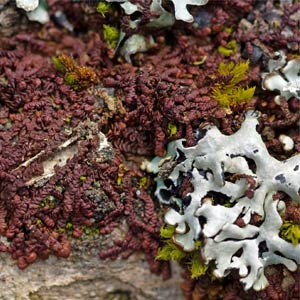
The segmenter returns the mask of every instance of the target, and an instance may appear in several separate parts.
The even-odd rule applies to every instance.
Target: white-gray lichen
[[[19,8],[23,9],[27,12],[29,12],[35,10],[39,5],[39,0],[16,0],[16,6]]]
[[[154,45],[154,40],[152,36],[151,35],[146,37],[143,36],[139,34],[134,34],[128,38],[124,43],[120,50],[120,54],[124,57],[127,62],[131,63],[131,55],[138,53],[145,52],[152,46]]]
[[[215,261],[215,276],[222,277],[228,275],[233,269],[237,269],[246,290],[252,288],[259,291],[268,285],[263,269],[268,265],[283,264],[291,271],[295,271],[300,262],[300,244],[294,245],[282,239],[279,234],[282,223],[280,212],[285,209],[285,202],[273,199],[274,194],[278,191],[286,193],[297,206],[300,202],[300,154],[283,161],[279,161],[270,156],[262,139],[256,130],[258,122],[256,112],[247,112],[245,120],[240,129],[234,134],[230,136],[223,135],[216,127],[206,128],[207,132],[203,138],[193,147],[184,147],[183,140],[176,141],[175,146],[177,153],[174,160],[177,164],[168,172],[169,176],[157,179],[156,195],[161,203],[172,205],[165,216],[166,223],[176,226],[174,241],[186,251],[192,251],[195,246],[195,241],[200,238],[204,240],[202,255],[206,262]],[[190,180],[194,190],[181,198],[179,191],[183,178]],[[260,218],[261,222],[253,222],[253,216]]]
[[[177,20],[181,20],[187,22],[193,22],[194,19],[187,9],[187,5],[194,5],[199,6],[207,4],[208,0],[170,0],[173,2],[175,10],[175,17]]]
[[[298,58],[291,60],[286,63],[286,57],[282,51],[280,51],[275,54],[277,54],[277,59],[270,59],[268,63],[268,67],[269,73],[265,73],[262,75],[263,79],[262,84],[263,89],[272,91],[277,90],[279,91],[281,96],[284,96],[288,101],[291,97],[295,97],[300,100],[300,58]]]
[[[173,24],[175,20],[173,16],[163,8],[162,4],[162,0],[152,0],[150,7],[151,13],[155,14],[159,17],[152,18],[149,25],[152,27],[160,27],[169,26]],[[181,20],[187,22],[193,22],[194,18],[189,12],[187,8],[188,5],[192,5],[199,6],[207,4],[208,0],[171,0],[174,6],[176,20]],[[131,15],[139,10],[141,13],[141,8],[139,4],[134,4],[128,0],[105,0],[108,2],[116,2],[121,3],[120,5],[124,10],[126,14]]]

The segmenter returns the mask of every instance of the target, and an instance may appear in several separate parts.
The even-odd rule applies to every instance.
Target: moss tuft
[[[120,33],[118,29],[115,27],[107,25],[103,25],[103,36],[106,42],[111,48],[115,48],[117,45],[119,38]]]
[[[291,221],[284,221],[282,226],[281,227],[280,232],[280,236],[287,241],[291,242],[294,246],[295,245],[299,244],[300,240],[300,224],[296,224],[295,222]]]
[[[169,137],[170,137],[174,136],[177,132],[178,130],[176,125],[170,122],[168,124],[168,129]]]
[[[101,1],[97,4],[97,8],[96,9],[98,13],[102,15],[102,17],[105,17],[105,14],[107,14],[111,6],[111,4],[103,1]]]
[[[201,241],[197,240],[195,243],[195,250],[191,252],[186,252],[181,248],[174,243],[172,238],[175,232],[176,226],[165,225],[160,228],[160,235],[163,239],[163,243],[164,243],[162,247],[158,249],[158,253],[156,257],[157,260],[166,260],[164,261],[173,260],[179,261],[184,264],[188,265],[191,273],[191,278],[193,279],[197,278],[206,273],[208,266],[204,264],[201,260],[200,249],[199,251],[201,245]]]
[[[51,58],[55,67],[58,71],[64,75],[64,79],[65,83],[71,86],[75,90],[80,90],[83,88],[87,88],[93,84],[97,83],[97,77],[95,72],[91,68],[82,66],[78,66],[73,58],[65,55],[59,55],[61,56]]]
[[[218,47],[218,51],[219,53],[224,55],[225,56],[229,56],[235,53],[237,44],[236,40],[230,40],[232,41],[228,42],[226,46],[220,46]]]
[[[236,65],[233,61],[227,64],[223,63],[219,64],[218,70],[221,80],[214,86],[212,90],[212,94],[213,98],[217,101],[221,107],[229,108],[240,103],[249,101],[253,96],[255,91],[255,87],[243,87],[239,85],[243,79],[249,67],[249,61],[244,62],[240,62]]]

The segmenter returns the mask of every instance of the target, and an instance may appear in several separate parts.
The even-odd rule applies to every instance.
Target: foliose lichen
[[[38,6],[39,4],[39,0],[16,0],[16,6],[19,8],[21,8],[28,12],[35,10]]]
[[[208,0],[171,0],[174,6],[176,20],[181,20],[187,22],[193,22],[194,18],[189,12],[187,8],[188,5],[194,5],[199,6],[207,4]],[[172,18],[168,12],[163,8],[162,4],[162,0],[152,0],[150,7],[151,12],[158,14],[158,20],[159,18],[161,23],[162,27],[166,24],[165,21],[172,21]],[[105,0],[108,2],[116,2],[121,3],[121,6],[124,10],[126,14],[130,15],[137,11],[140,11],[141,7],[137,4],[135,4],[128,0]]]
[[[260,135],[256,130],[258,114],[250,110],[246,115],[245,121],[237,132],[229,136],[223,135],[217,127],[205,127],[206,133],[194,147],[184,147],[184,140],[177,140],[172,147],[176,149],[176,154],[173,158],[173,167],[163,172],[164,162],[160,161],[160,174],[165,174],[156,179],[157,183],[156,195],[162,204],[171,206],[165,215],[165,223],[176,227],[172,240],[185,251],[194,251],[196,242],[202,240],[201,251],[202,257],[207,264],[211,261],[215,262],[214,275],[218,277],[226,277],[232,270],[237,269],[245,289],[262,290],[269,284],[264,274],[264,270],[268,265],[283,264],[291,271],[295,271],[300,263],[300,245],[296,243],[296,239],[288,234],[280,214],[286,207],[285,202],[276,198],[276,192],[281,191],[291,198],[296,205],[300,203],[300,155],[296,155],[284,161],[280,161],[270,156]],[[187,188],[182,185],[188,180],[191,186]]]
[[[300,58],[296,58],[286,62],[286,57],[283,51],[279,51],[275,53],[276,55],[275,59],[270,59],[268,63],[268,73],[263,73],[262,77],[263,79],[262,84],[262,88],[266,90],[272,90],[270,91],[278,90],[281,96],[283,96],[288,100],[293,97],[295,97],[300,100]]]

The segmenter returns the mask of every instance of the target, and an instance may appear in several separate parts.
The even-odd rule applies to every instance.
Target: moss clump
[[[291,221],[287,220],[289,221],[284,221],[282,226],[281,227],[280,232],[280,236],[287,241],[293,243],[291,244],[295,245],[299,244],[300,240],[300,224],[296,224],[295,222]]]
[[[86,88],[92,85],[97,83],[97,77],[95,72],[91,68],[82,66],[78,66],[73,58],[65,55],[59,55],[61,56],[51,58],[57,70],[64,75],[64,79],[66,83],[71,86],[75,90],[81,90],[82,88]]]
[[[138,182],[139,189],[140,188],[145,188],[143,187],[147,186],[148,181],[147,177],[143,176],[145,177],[141,177]]]
[[[222,54],[226,57],[227,56],[229,56],[235,53],[237,44],[236,40],[230,40],[232,41],[228,42],[226,46],[219,46],[218,48],[218,52]]]
[[[96,9],[98,13],[102,15],[102,17],[105,17],[105,14],[107,14],[111,6],[111,4],[103,1],[100,1],[97,5]]]
[[[120,33],[118,29],[115,27],[107,25],[103,25],[103,35],[104,39],[106,42],[111,48],[115,48],[117,45],[119,38]]]
[[[72,222],[70,221],[66,223],[64,227],[58,228],[56,231],[60,234],[66,233],[67,235],[71,236],[73,235],[74,227]]]
[[[97,228],[93,226],[89,227],[90,226],[82,226],[82,228],[81,228],[85,236],[86,235],[88,237],[94,237],[99,235],[100,233],[100,232],[99,228]]]
[[[170,137],[174,136],[177,132],[178,130],[176,125],[170,122],[169,124],[168,122],[168,129],[169,137]]]
[[[36,225],[38,226],[42,224],[42,220],[38,218],[36,220]]]
[[[212,93],[213,98],[217,101],[221,107],[229,108],[240,103],[249,101],[253,96],[255,91],[255,87],[242,87],[240,84],[244,77],[249,67],[249,61],[244,62],[240,62],[236,64],[233,61],[227,64],[221,63],[218,68],[218,72],[220,77],[220,81],[213,86]]]
[[[80,181],[83,182],[87,179],[87,177],[83,175],[82,174],[79,178]]]
[[[164,245],[159,249],[157,254],[156,259],[161,260],[173,260],[180,261],[189,266],[189,269],[191,273],[191,279],[195,279],[206,273],[208,266],[204,264],[201,260],[200,249],[201,244],[200,240],[195,242],[195,250],[191,252],[185,252],[178,246],[173,242],[172,238],[175,232],[175,226],[166,225],[161,227],[160,231],[160,235],[164,240]]]
[[[38,207],[40,208],[38,209],[43,209],[44,207],[48,207],[52,209],[56,207],[60,201],[58,199],[51,195],[48,196],[44,198],[40,201]]]
[[[191,278],[194,279],[196,279],[205,274],[208,268],[208,266],[204,264],[203,263],[200,259],[199,250],[198,250],[200,246],[200,242],[198,249],[196,246],[196,250],[193,253],[191,258],[188,264],[190,265]],[[196,251],[197,249],[198,251]]]

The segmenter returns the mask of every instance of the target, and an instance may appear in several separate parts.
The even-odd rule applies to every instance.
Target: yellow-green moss
[[[191,273],[191,278],[194,279],[195,279],[205,274],[208,268],[208,265],[202,264],[204,263],[200,261],[200,256],[199,251],[195,251],[189,263],[190,266],[189,269]]]
[[[299,244],[300,240],[300,224],[296,224],[295,222],[291,221],[284,221],[280,229],[280,236],[287,241],[291,242],[294,246],[295,245]]]
[[[52,61],[55,67],[59,72],[64,73],[66,71],[64,66],[61,62],[59,58],[60,57],[52,57]]]
[[[236,40],[230,40],[232,41],[228,42],[226,46],[219,46],[218,48],[218,52],[224,55],[225,56],[229,56],[233,54],[234,52],[235,54],[237,44]]]
[[[47,206],[50,208],[55,208],[59,202],[59,200],[54,197],[55,196],[50,195],[44,198],[40,201],[38,206],[40,210],[41,209],[42,209]]]
[[[208,268],[208,266],[202,263],[201,260],[200,249],[201,243],[199,240],[195,242],[195,250],[191,252],[185,252],[182,248],[178,246],[174,243],[172,238],[175,232],[176,227],[169,225],[163,225],[160,230],[160,235],[163,239],[163,243],[164,243],[162,247],[158,249],[158,253],[155,259],[168,261],[169,260],[184,261],[184,263],[188,265],[191,273],[191,278],[194,279],[204,275]]]
[[[180,260],[186,257],[187,255],[187,253],[182,250],[171,241],[173,240],[170,240],[165,243],[163,247],[159,248],[158,253],[156,257],[156,259],[161,260],[166,260],[164,261],[173,260]]]
[[[115,27],[107,25],[103,25],[103,35],[104,39],[108,45],[112,48],[115,48],[118,42],[120,33],[118,29]]]
[[[103,1],[100,1],[98,4],[96,9],[98,13],[102,15],[102,17],[105,17],[105,14],[108,13],[109,10],[111,6],[111,4]]]
[[[83,88],[87,88],[93,84],[97,83],[97,77],[95,72],[89,67],[82,66],[78,66],[73,58],[65,55],[61,55],[52,58],[55,68],[64,76],[64,80],[66,84],[70,85],[74,90],[79,90]]]
[[[67,235],[72,236],[73,234],[74,228],[73,223],[69,221],[69,222],[66,223],[64,227],[57,228],[56,232],[57,231],[60,234],[67,233]]]
[[[138,184],[139,188],[141,188],[145,187],[148,181],[147,177],[143,176],[145,177],[141,177],[139,180]]]
[[[122,183],[122,177],[120,176],[119,175],[116,182],[119,187]]]
[[[83,232],[86,236],[91,237],[97,236],[101,233],[100,232],[99,228],[93,227],[95,226],[90,227],[86,226],[82,226],[82,228],[81,228]]]
[[[170,137],[171,137],[176,134],[178,130],[176,125],[170,122],[168,124],[168,132]]]
[[[36,221],[36,225],[38,226],[42,224],[42,223],[41,219],[37,218]]]
[[[81,182],[84,182],[86,180],[86,176],[82,175],[81,175],[79,179],[80,179]]]
[[[246,102],[250,100],[253,96],[255,91],[255,87],[244,87],[240,85],[241,81],[243,80],[246,73],[249,67],[249,61],[244,62],[240,62],[236,64],[233,61],[227,64],[223,63],[220,63],[218,70],[219,75],[221,75],[223,79],[214,86],[212,90],[212,95],[215,100],[218,101],[219,105],[222,107],[228,108],[242,102]]]
[[[168,239],[172,238],[172,237],[175,232],[176,227],[174,226],[169,225],[165,225],[160,228],[160,236],[163,238]]]

